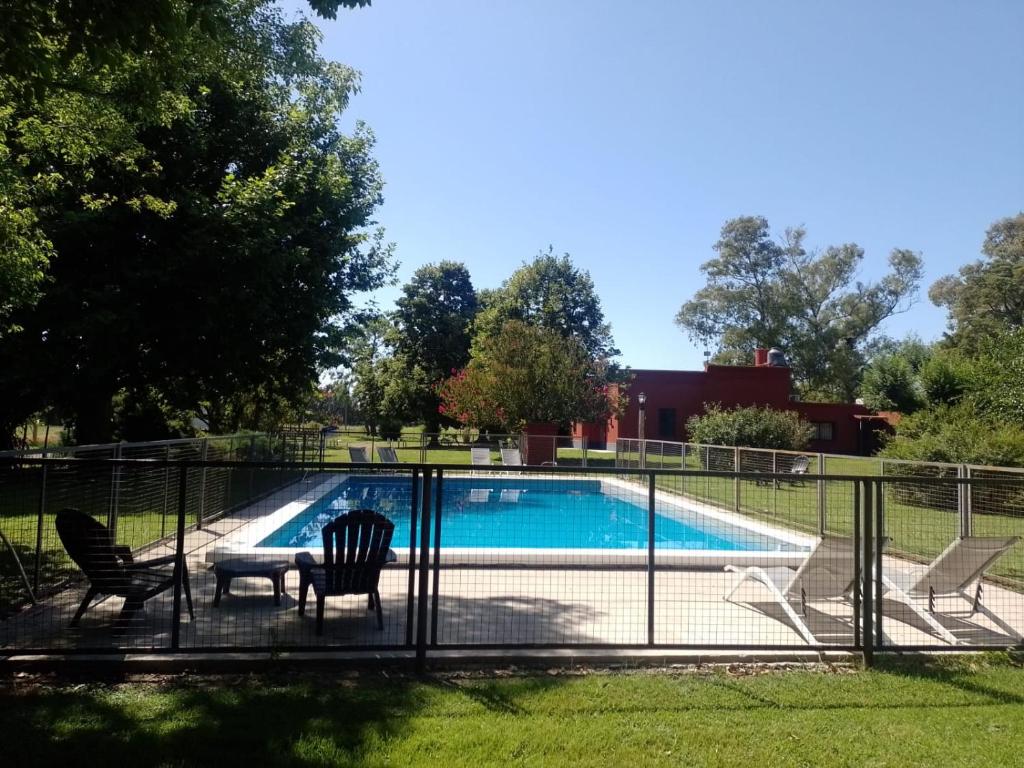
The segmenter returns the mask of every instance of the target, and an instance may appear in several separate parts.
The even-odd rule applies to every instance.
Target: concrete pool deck
[[[558,568],[512,568],[494,564],[484,568],[446,567],[439,571],[437,638],[438,645],[642,645],[648,642],[647,575],[645,570]],[[291,648],[321,648],[344,652],[345,648],[394,649],[406,642],[409,570],[401,565],[385,568],[380,582],[385,625],[379,632],[362,596],[328,598],[324,636],[315,635],[312,605],[304,618],[297,615],[297,573],[289,571],[280,607],[273,605],[271,583],[263,579],[238,580],[217,609],[212,606],[216,580],[209,562],[222,544],[272,511],[319,491],[317,481],[287,488],[243,510],[187,533],[185,544],[196,613],[194,622],[182,612],[180,646],[182,650],[243,649],[284,652]],[[748,581],[730,602],[722,597],[736,577],[717,568],[700,569],[676,567],[655,572],[654,637],[656,644],[705,648],[749,646],[809,647],[765,587]],[[122,603],[120,598],[105,598],[88,610],[77,629],[67,627],[85,589],[78,583],[0,623],[0,654],[12,655],[21,650],[90,650],[114,652],[168,648],[171,640],[172,595],[170,591],[150,600],[129,628],[117,634],[112,629]],[[852,606],[845,602],[818,601],[809,605],[807,625],[821,645],[853,645]],[[967,601],[947,601],[941,607],[957,611],[937,616],[962,644],[1004,646],[1013,641],[984,615],[966,616]],[[950,648],[902,603],[884,600],[883,630],[892,643]],[[985,605],[1019,633],[1024,632],[1024,595],[986,582]],[[909,564],[886,556],[885,567],[893,570]],[[166,544],[144,555],[169,554]]]

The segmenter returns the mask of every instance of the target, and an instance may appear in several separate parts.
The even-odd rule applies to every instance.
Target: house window
[[[658,439],[674,439],[676,435],[675,429],[676,421],[676,409],[672,408],[658,408]]]
[[[834,424],[831,422],[813,422],[812,425],[814,432],[813,439],[819,441],[832,441],[834,438]]]

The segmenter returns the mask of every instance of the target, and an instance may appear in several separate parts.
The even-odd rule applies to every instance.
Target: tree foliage
[[[569,255],[556,256],[551,248],[546,252],[538,254],[533,261],[520,267],[497,290],[481,293],[481,310],[474,327],[477,340],[485,340],[499,335],[510,320],[553,331],[565,338],[575,339],[594,360],[609,360],[620,354],[614,346],[610,326],[605,320],[599,297],[589,273],[574,266]]]
[[[97,68],[84,53],[58,58],[60,87],[14,101],[5,114],[0,173],[15,175],[23,206],[50,247],[47,281],[35,308],[23,300],[9,320],[25,330],[0,344],[0,426],[8,428],[45,402],[59,405],[73,420],[79,442],[112,437],[115,397],[154,401],[172,410],[201,410],[215,429],[229,429],[308,397],[320,368],[337,364],[351,328],[361,319],[352,295],[381,286],[390,272],[390,250],[373,227],[372,215],[381,200],[382,181],[371,155],[374,137],[364,125],[345,135],[337,122],[358,82],[356,72],[317,55],[318,33],[308,21],[287,21],[269,2],[211,2],[205,10],[218,18],[215,34],[200,24],[187,25],[181,35],[157,35],[143,56],[113,45],[113,61]]]
[[[991,336],[980,343],[979,353],[972,366],[970,386],[973,397],[979,408],[993,420],[1015,424],[1024,429],[1024,327],[1011,331],[1005,331]]]
[[[914,335],[902,341],[884,340],[877,345],[862,376],[860,395],[866,406],[875,410],[898,411],[903,414],[911,413],[928,403],[931,394],[941,398],[941,375],[945,368],[932,362],[935,357],[933,349]],[[929,385],[925,383],[927,368]]]
[[[911,306],[921,275],[921,258],[910,250],[894,249],[888,258],[889,272],[877,282],[862,282],[856,277],[864,256],[863,249],[853,243],[816,250],[806,248],[803,228],[788,229],[780,242],[772,239],[767,221],[760,217],[743,217],[727,221],[714,248],[719,255],[701,265],[708,283],[681,307],[675,322],[695,341],[717,345],[716,360],[720,362],[750,361],[754,348],[775,346],[785,350],[798,391],[805,396],[845,400],[854,397],[868,346],[884,320]]]
[[[404,408],[411,419],[424,421],[426,433],[436,434],[442,422],[453,423],[439,413],[438,385],[455,370],[465,366],[469,358],[472,323],[478,308],[477,296],[467,270],[462,263],[443,261],[438,264],[428,264],[418,269],[397,300],[393,320],[395,328],[394,344],[399,364],[394,368],[397,381],[391,382],[393,411]]]
[[[972,400],[968,399],[953,405],[941,405],[925,409],[901,420],[894,436],[882,450],[881,455],[904,460],[976,464],[998,466],[1024,466],[1024,429],[1018,424],[994,420]]]
[[[566,428],[574,422],[606,420],[619,406],[608,391],[609,371],[605,361],[593,358],[581,342],[551,329],[510,319],[496,335],[485,338],[476,348],[467,367],[447,380],[441,388],[441,409],[463,425],[478,427],[499,425],[508,432],[520,431],[530,422],[554,423]]]
[[[1024,328],[1024,211],[1014,216],[999,220],[989,228],[982,246],[983,258],[962,267],[956,275],[948,275],[935,282],[929,290],[929,296],[935,304],[949,311],[949,343],[968,352],[977,351],[985,340],[998,333]]]
[[[972,354],[940,344],[933,349],[931,355],[917,370],[915,385],[921,396],[921,407],[897,424],[894,438],[886,446],[883,455],[904,459],[1015,466],[1024,466],[1024,328],[1016,331],[1005,331],[979,342],[979,348]]]

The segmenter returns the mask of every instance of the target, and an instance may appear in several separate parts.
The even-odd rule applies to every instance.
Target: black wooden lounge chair
[[[322,530],[324,562],[318,565],[309,552],[301,552],[294,556],[300,579],[298,609],[300,616],[304,615],[308,589],[312,585],[317,603],[316,632],[319,636],[323,631],[325,598],[329,596],[368,594],[368,610],[375,610],[378,629],[383,631],[383,615],[378,586],[382,567],[398,558],[390,548],[395,525],[384,516],[371,510],[352,510],[324,526]]]
[[[90,516],[74,508],[66,508],[57,513],[55,523],[58,534],[71,559],[81,568],[90,582],[84,598],[71,622],[71,626],[76,626],[94,598],[99,595],[111,595],[123,597],[122,620],[141,608],[147,600],[174,586],[174,555],[136,562],[127,546],[115,544],[108,529]],[[187,567],[183,562],[183,589],[190,618],[195,619],[191,596]]]
[[[808,474],[811,457],[804,455],[798,455],[793,460],[788,470],[781,470],[780,474],[790,474],[796,476],[793,480],[788,481],[791,485],[798,486],[804,486],[804,481],[801,476]],[[768,484],[768,480],[758,479],[754,483],[759,486]],[[781,487],[779,480],[777,479],[773,481],[775,489]],[[770,471],[770,469],[759,469],[755,470],[759,472],[766,471]]]

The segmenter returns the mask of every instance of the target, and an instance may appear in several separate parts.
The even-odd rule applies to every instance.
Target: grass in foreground
[[[248,766],[418,765],[763,766],[1017,766],[1024,751],[1024,668],[1003,656],[887,661],[875,671],[784,670],[762,671],[748,669],[665,673],[410,678],[370,672],[348,677],[328,673],[221,679],[175,678],[158,682],[50,685],[9,683],[0,691],[0,718],[5,725],[4,765],[183,765]]]

